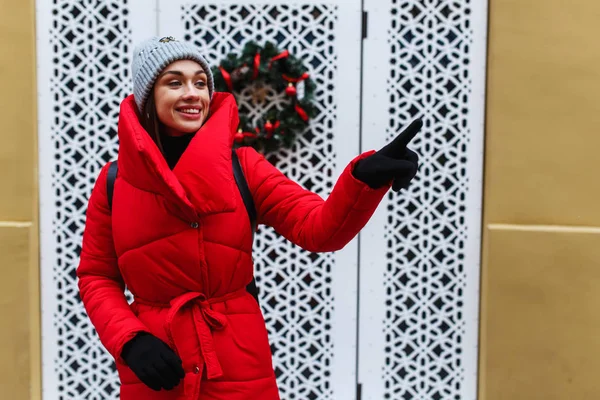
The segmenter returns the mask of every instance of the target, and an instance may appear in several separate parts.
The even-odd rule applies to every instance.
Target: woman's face
[[[198,62],[190,60],[178,60],[167,66],[161,73],[157,79],[154,88],[155,107],[158,119],[165,126],[167,135],[178,136],[198,131],[208,116],[210,100],[206,74]]]

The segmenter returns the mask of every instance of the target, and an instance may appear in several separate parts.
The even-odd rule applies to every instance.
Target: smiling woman
[[[77,271],[81,299],[101,341],[115,359],[120,379],[120,398],[156,400],[182,399],[279,400],[265,321],[251,287],[254,268],[252,258],[253,230],[246,204],[251,202],[258,223],[270,226],[297,245],[311,252],[331,252],[345,247],[365,225],[390,187],[396,191],[407,187],[417,171],[417,155],[406,147],[421,127],[420,121],[412,124],[380,152],[369,151],[354,158],[344,170],[327,200],[290,180],[251,147],[232,149],[239,122],[237,105],[231,93],[215,93],[211,69],[193,45],[169,37],[148,39],[133,50],[133,94],[122,101],[119,116],[119,169],[114,181],[114,196],[108,194],[109,163],[102,169],[89,199],[80,262]],[[127,285],[135,300],[130,306],[123,292]],[[235,183],[246,179],[245,199]],[[234,177],[233,167],[237,158],[241,172]]]
[[[169,65],[157,80],[153,91],[158,119],[164,124],[168,134],[172,136],[179,136],[197,131],[203,124],[208,114],[210,98],[207,82],[207,75],[197,62],[190,60],[179,60]]]
[[[198,61],[184,59],[175,61],[167,66],[158,76],[154,85],[147,95],[143,108],[140,112],[140,122],[146,131],[166,158],[171,169],[184,151],[175,151],[176,155],[170,157],[165,148],[171,142],[175,148],[179,149],[188,144],[191,139],[190,134],[194,133],[200,128],[207,118],[209,111],[210,98],[212,94],[212,87],[209,91],[208,75]]]
[[[166,159],[170,168],[174,167],[192,138],[194,133],[199,130],[208,117],[211,92],[208,85],[208,76],[201,64],[193,60],[175,60],[161,72],[149,94],[140,116],[140,122]]]

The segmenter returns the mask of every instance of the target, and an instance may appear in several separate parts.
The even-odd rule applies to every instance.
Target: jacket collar
[[[234,210],[236,185],[233,176],[231,155],[234,135],[239,122],[237,108],[234,97],[228,93],[215,93],[212,99],[209,116],[192,140],[173,170],[169,168],[166,161],[157,146],[140,124],[133,95],[128,96],[121,104],[118,124],[119,148],[119,174],[132,185],[142,190],[162,195],[176,207],[171,211],[178,212],[188,219],[195,218],[199,215],[230,211]]]

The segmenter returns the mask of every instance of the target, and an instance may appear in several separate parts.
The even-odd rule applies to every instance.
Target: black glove
[[[179,384],[180,380],[184,378],[185,374],[182,365],[182,361],[179,357],[166,343],[154,336],[147,333],[143,332],[138,334],[124,345],[122,353],[122,357],[128,366],[143,383],[150,388],[156,391],[163,389],[170,390]]]
[[[375,153],[357,162],[352,172],[355,178],[365,183],[371,188],[376,189],[386,185],[393,180],[392,189],[396,192],[403,188],[407,188],[410,182],[417,173],[418,165],[418,155],[413,151],[407,148],[408,144],[420,130],[422,126],[422,121],[418,119],[413,122],[390,143]]]

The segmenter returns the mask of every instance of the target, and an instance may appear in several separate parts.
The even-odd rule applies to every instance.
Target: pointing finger
[[[414,121],[405,129],[390,143],[380,150],[382,154],[388,157],[396,158],[402,154],[403,154],[407,146],[410,142],[416,135],[422,127],[423,123],[421,119],[418,119]]]
[[[422,119],[417,119],[410,124],[404,131],[400,133],[397,139],[400,143],[406,147],[410,142],[416,135],[420,130],[423,124]]]

